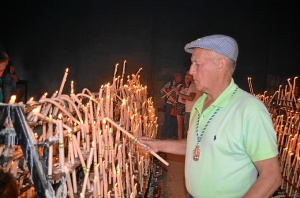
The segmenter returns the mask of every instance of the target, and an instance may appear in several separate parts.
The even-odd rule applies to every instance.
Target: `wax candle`
[[[115,198],[119,198],[119,192],[118,188],[118,184],[117,182],[114,186],[114,193],[115,197],[114,195]]]
[[[12,173],[15,178],[17,177],[17,173],[19,160],[18,159],[16,160],[15,161],[13,165],[13,172]]]
[[[125,167],[125,174],[126,184],[126,188],[127,198],[129,196],[130,192],[130,179],[129,174],[128,165],[126,162]]]
[[[115,80],[118,67],[119,64],[117,63],[115,66],[114,74],[113,79],[113,88],[115,88]]]
[[[34,116],[33,117],[32,123],[33,122],[37,122],[40,112],[41,109],[41,105],[38,106],[34,109],[32,111]]]
[[[131,154],[132,153],[128,152],[129,163],[130,167],[130,176],[134,175],[132,173],[132,172],[133,168],[132,170],[133,165],[132,164],[132,159]]]
[[[121,155],[122,157],[122,153],[121,150],[122,146],[121,143],[118,147],[118,155],[117,155],[119,167],[122,169],[122,158]]]
[[[74,81],[71,81],[71,94],[74,94]]]
[[[296,81],[298,77],[296,77],[298,76],[294,77],[293,85],[292,92],[294,100],[295,103],[296,101],[295,95]]]
[[[93,182],[94,183],[93,188],[93,196],[96,198],[98,197],[97,186],[97,178],[95,175]]]
[[[9,104],[14,104],[16,99],[16,95],[12,95],[10,99]]]
[[[123,191],[122,186],[122,174],[121,174],[119,166],[117,168],[117,180],[118,188],[118,192],[120,195]]]
[[[72,140],[73,138],[71,134],[70,133],[69,131],[68,138],[69,136],[69,141],[68,145],[70,158],[71,163],[73,166],[75,162],[74,157],[73,145]]]
[[[87,164],[86,171],[84,179],[83,187],[82,188],[82,192],[80,193],[85,194],[87,184],[89,177],[90,167],[92,162],[92,158],[94,153],[93,151],[94,147],[92,147],[90,153]]]
[[[73,189],[74,193],[77,193],[77,184],[76,171],[74,171],[73,170],[72,175]]]
[[[124,168],[126,161],[125,163],[126,155],[126,150],[125,152],[126,144],[126,139],[127,138],[123,137],[122,146],[122,169],[124,173]]]
[[[59,108],[64,114],[65,114],[73,121],[78,124],[80,124],[80,120],[79,122],[75,117],[74,119],[74,116],[70,114],[71,113],[67,111],[66,108],[65,108],[60,104],[53,99],[45,98],[40,100],[42,101],[40,102],[48,102],[53,104],[53,106],[54,104],[56,109],[53,112],[53,116],[57,116],[56,115],[58,111]]]
[[[135,137],[127,131],[125,130],[112,120],[109,118],[107,117],[104,119],[108,121],[117,128],[119,129],[129,137],[138,143],[139,143]],[[153,155],[162,162],[166,165],[168,166],[170,164],[167,162],[161,157],[157,154],[155,152],[151,151],[150,153]]]
[[[67,180],[68,192],[70,198],[74,198],[74,196],[72,184],[68,168],[66,167],[64,167]]]
[[[74,147],[77,151],[77,153],[79,157],[81,164],[83,168],[86,168],[86,165],[82,155],[82,153],[80,149],[79,144],[77,141],[76,137],[73,133],[72,137],[72,141],[74,145]]]
[[[106,167],[106,163],[104,160],[102,165],[103,167],[103,180],[104,188],[103,186],[104,190],[104,193],[105,191],[104,196],[107,197],[106,194],[107,191],[108,193],[108,185],[106,171],[105,172]]]
[[[112,171],[113,179],[112,184],[115,185],[117,180],[116,174],[116,170],[114,160],[112,163]]]
[[[100,165],[102,165],[103,155],[103,141],[101,132],[99,132],[99,136],[98,141],[99,139],[98,148],[98,154],[99,152],[98,160]],[[102,166],[100,166],[100,174],[102,174]]]
[[[134,188],[135,182],[134,183],[135,175],[132,175],[131,178],[131,188],[132,192],[134,192]]]
[[[134,188],[134,197],[136,197],[137,191],[137,183],[135,183]]]
[[[121,83],[120,87],[122,88],[123,84],[123,80],[125,72],[126,60],[124,60],[123,65],[123,67],[121,79],[120,83]]]
[[[89,131],[88,118],[88,114],[86,106],[84,109],[85,116],[84,129],[85,133],[83,134],[85,134],[86,144],[86,148],[89,153],[90,149],[90,138]]]
[[[51,144],[49,147],[48,165],[48,175],[52,175],[53,161],[53,147]],[[48,137],[49,141],[52,141],[53,131],[53,120],[51,114],[48,122]]]
[[[64,172],[64,165],[65,161],[64,152],[64,139],[62,127],[62,119],[61,121],[60,119],[56,121],[57,128],[59,136],[59,159],[61,167],[61,172]]]
[[[64,83],[65,84],[68,73],[68,70],[70,69],[66,68],[62,82],[59,90],[58,95],[61,95],[62,91],[64,87]]]
[[[100,186],[100,182],[99,169],[98,171],[99,167],[99,164],[98,164],[94,166],[94,172],[96,176],[94,177],[99,179],[97,179],[96,188],[94,185],[94,190],[98,189],[97,190],[97,198],[98,196],[99,195],[101,190]]]

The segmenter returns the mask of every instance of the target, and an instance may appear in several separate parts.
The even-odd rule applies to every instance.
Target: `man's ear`
[[[227,66],[225,57],[220,57],[218,60],[217,72],[219,73],[223,73],[226,69]]]

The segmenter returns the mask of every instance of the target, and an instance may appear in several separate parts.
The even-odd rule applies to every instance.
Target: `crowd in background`
[[[189,121],[190,113],[192,107],[195,102],[202,94],[202,92],[196,89],[193,77],[189,72],[189,70],[187,70],[184,76],[181,72],[175,72],[174,77],[171,81],[169,81],[162,87],[161,91],[162,97],[165,101],[164,109],[165,111],[165,118],[164,122],[163,127],[160,134],[158,135],[160,139],[172,138],[173,139],[182,139],[187,137]]]

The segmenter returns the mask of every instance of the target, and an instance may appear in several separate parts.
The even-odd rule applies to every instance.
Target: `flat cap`
[[[212,35],[203,37],[189,43],[184,47],[185,51],[189,53],[192,53],[194,48],[200,48],[216,52],[217,53],[225,56],[231,59],[236,62],[237,61],[238,53],[238,46],[236,40],[231,37],[225,35],[221,35],[217,34],[218,35]]]

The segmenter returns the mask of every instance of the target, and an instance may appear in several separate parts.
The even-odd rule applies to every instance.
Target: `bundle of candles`
[[[62,94],[69,70],[66,69],[59,91],[55,92],[50,98],[46,92],[37,102],[32,98],[26,103],[25,110],[28,122],[31,127],[37,142],[40,158],[46,161],[46,175],[52,180],[53,184],[59,181],[61,185],[56,191],[57,197],[134,197],[143,197],[147,188],[151,162],[153,156],[166,165],[169,165],[163,158],[154,152],[146,153],[139,147],[138,137],[145,136],[156,138],[158,126],[152,99],[147,97],[147,87],[140,83],[140,68],[136,74],[127,76],[127,83],[123,83],[126,61],[124,61],[122,75],[117,77],[118,64],[116,64],[112,83],[108,83],[101,86],[99,92],[92,92],[85,87],[80,93],[74,93],[74,82],[71,81],[71,94]]]
[[[297,76],[293,78],[293,85],[290,78],[287,79],[288,84],[285,85],[284,89],[282,85],[279,85],[279,87],[272,96],[268,96],[266,91],[265,90],[263,94],[255,94],[253,88],[252,84],[251,77],[248,77],[248,83],[249,89],[251,94],[255,96],[259,99],[266,105],[268,106],[273,105],[285,107],[295,107],[299,109],[300,107],[300,98],[297,99],[296,96],[298,94],[298,90],[297,81],[298,77]]]
[[[275,132],[277,136],[277,142],[279,153],[279,158],[280,166],[283,178],[280,190],[281,197],[300,197],[300,138],[299,134],[300,128],[300,119],[299,115],[300,109],[300,99],[298,95],[297,88],[297,83],[296,81],[298,77],[294,77],[293,83],[289,82],[292,80],[289,77],[287,80],[287,85],[283,86],[281,84],[276,92],[271,96],[267,96],[266,90],[263,95],[255,95],[252,87],[251,78],[248,78],[249,87],[251,93],[261,100],[265,104],[268,109],[272,119],[274,127]]]

